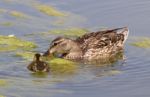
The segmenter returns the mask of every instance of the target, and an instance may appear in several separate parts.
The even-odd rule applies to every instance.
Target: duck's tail
[[[124,44],[127,39],[129,34],[129,30],[128,27],[121,27],[123,28],[119,28],[115,29],[118,35],[119,34],[120,34],[124,36],[123,42]]]

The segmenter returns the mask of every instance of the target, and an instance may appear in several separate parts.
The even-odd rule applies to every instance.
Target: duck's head
[[[45,62],[40,59],[41,55],[41,54],[38,53],[34,55],[34,57],[33,62],[30,63],[27,68],[31,71],[34,72],[49,72],[49,65]]]
[[[60,57],[64,57],[68,55],[70,55],[70,57],[75,57],[79,55],[77,54],[81,53],[81,50],[79,44],[73,40],[68,38],[59,37],[55,39],[54,39],[50,45],[49,49],[44,53],[44,56],[47,56],[53,54],[54,55],[58,55]]]

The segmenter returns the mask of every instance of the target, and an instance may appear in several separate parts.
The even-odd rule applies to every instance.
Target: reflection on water
[[[114,0],[110,1],[96,0],[81,0],[83,1],[71,0],[63,1],[63,2],[55,0],[0,0],[0,35],[14,35],[24,40],[32,41],[38,44],[38,48],[31,50],[33,52],[44,52],[48,48],[49,44],[55,37],[59,36],[59,34],[52,33],[44,35],[41,34],[47,32],[57,29],[84,28],[92,31],[97,30],[104,28],[110,28],[128,26],[130,30],[130,36],[125,46],[125,52],[109,59],[102,60],[77,64],[78,68],[77,68],[75,73],[61,74],[63,73],[55,74],[54,73],[42,74],[32,73],[27,70],[26,67],[29,61],[19,57],[13,57],[17,53],[22,51],[21,49],[17,51],[15,50],[7,52],[0,52],[0,94],[9,97],[85,97],[83,96],[89,97],[93,96],[95,97],[99,97],[100,94],[103,97],[149,97],[150,93],[149,92],[150,86],[149,82],[150,78],[149,76],[150,68],[149,64],[150,62],[149,55],[150,51],[149,48],[142,48],[138,46],[134,46],[130,45],[134,41],[136,36],[140,37],[149,36],[150,15],[149,11],[150,7],[150,1],[146,0]],[[53,14],[57,11],[63,13],[68,15],[66,16],[54,16],[48,15],[42,12],[35,8],[36,4],[44,5],[48,5],[53,9]],[[48,8],[49,10],[47,13],[52,9]],[[42,11],[46,11],[44,8]],[[5,86],[1,85],[1,84],[5,84]]]

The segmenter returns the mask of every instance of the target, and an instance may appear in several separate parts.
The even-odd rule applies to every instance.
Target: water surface
[[[29,61],[14,56],[17,51],[9,52],[0,52],[0,79],[5,79],[9,84],[5,86],[0,86],[0,94],[9,97],[101,97],[149,97],[150,95],[149,88],[150,90],[150,84],[149,82],[150,78],[149,74],[150,70],[150,50],[147,48],[140,48],[130,45],[131,42],[134,41],[133,37],[149,37],[150,13],[150,1],[146,0],[114,0],[110,1],[98,0],[83,0],[79,1],[75,0],[66,0],[64,1],[54,0],[2,0],[0,2],[0,9],[4,9],[7,11],[0,14],[0,35],[6,35],[13,34],[16,36],[26,40],[36,42],[39,46],[33,51],[43,52],[48,48],[49,44],[55,37],[60,36],[54,34],[42,36],[37,34],[38,35],[27,36],[27,34],[37,33],[44,32],[54,29],[73,28],[83,28],[87,29],[91,31],[95,31],[106,28],[114,28],[119,27],[128,26],[130,31],[130,36],[125,46],[125,50],[124,55],[126,56],[126,60],[119,60],[115,63],[111,64],[111,66],[107,66],[101,67],[102,66],[89,65],[81,64],[80,68],[75,74],[65,75],[51,75],[51,74],[39,77],[30,73],[26,68]],[[65,13],[69,13],[69,17],[55,17],[46,15],[40,12],[33,7],[35,3],[40,4],[44,4],[52,6],[61,11]],[[14,17],[9,14],[12,11],[18,11],[27,14],[30,18],[25,19]]]

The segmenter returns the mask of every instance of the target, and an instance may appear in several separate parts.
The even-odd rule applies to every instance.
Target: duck
[[[41,60],[41,54],[37,53],[34,55],[33,61],[27,66],[27,69],[33,72],[49,72],[50,70],[49,65],[45,62]]]
[[[53,40],[50,45],[50,46],[47,51],[43,54],[44,56],[55,55],[61,55],[61,58],[72,60],[78,60],[76,59],[83,60],[87,60],[102,59],[113,56],[119,52],[122,52],[124,48],[125,41],[126,41],[128,37],[129,31],[128,27],[121,27],[123,28],[118,28],[105,30],[94,32],[87,33],[80,37],[78,37],[74,39],[69,38],[65,37],[58,37]]]

